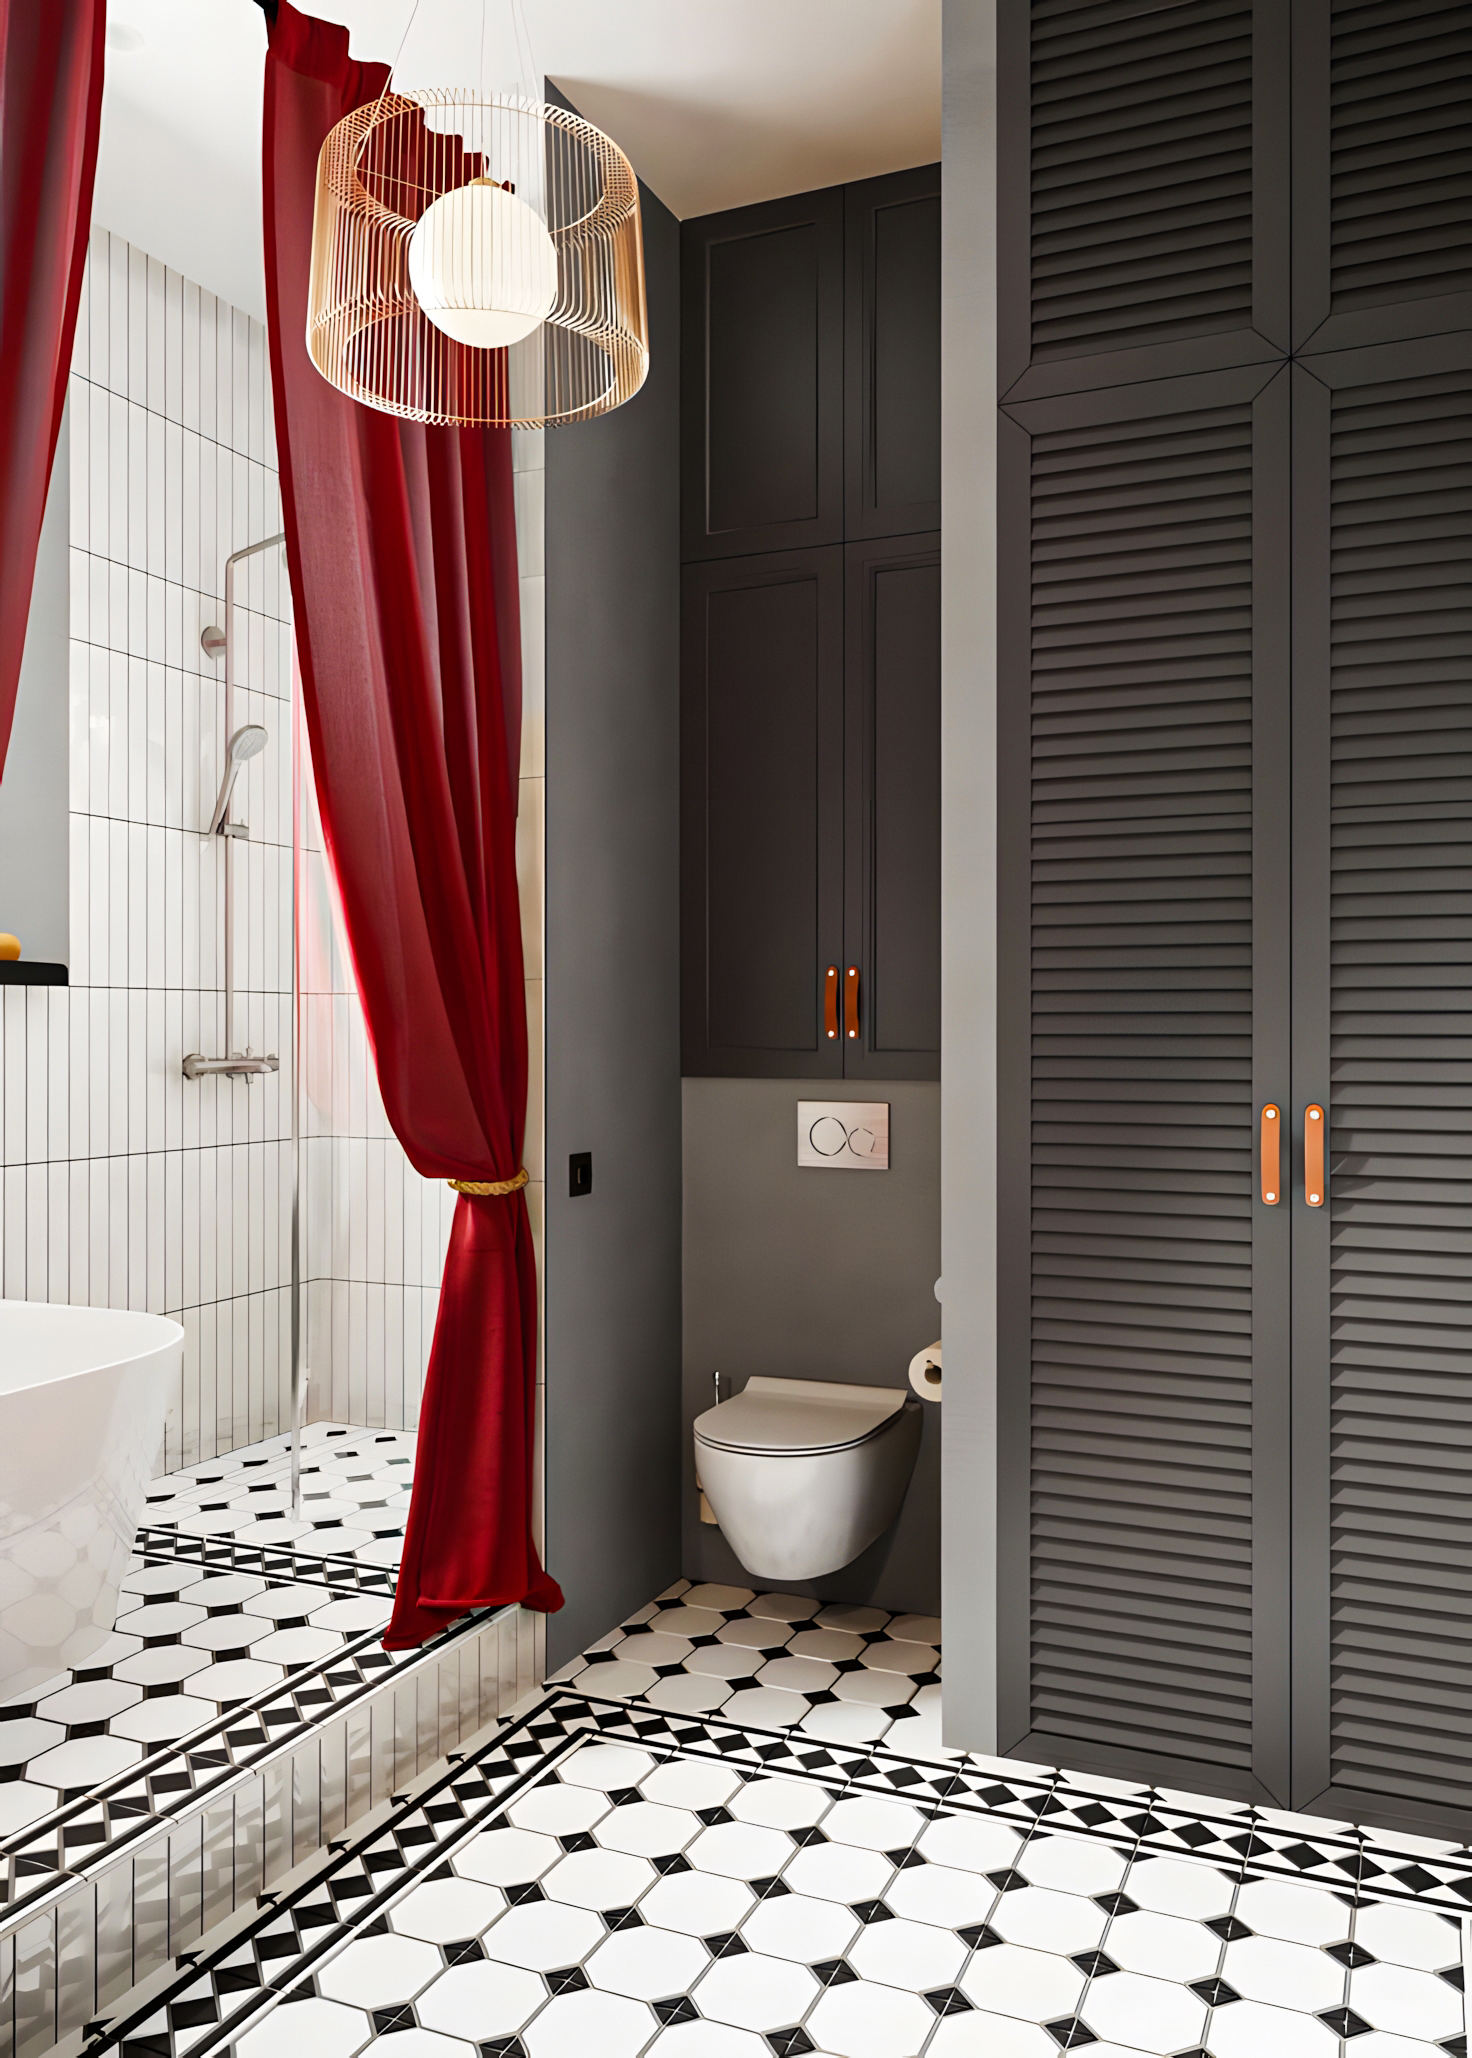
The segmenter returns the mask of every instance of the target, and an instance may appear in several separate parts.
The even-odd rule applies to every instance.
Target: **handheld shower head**
[[[235,783],[242,765],[261,752],[269,739],[267,729],[259,724],[246,724],[237,729],[229,738],[226,753],[226,764],[219,792],[207,834],[214,835],[224,828]]]

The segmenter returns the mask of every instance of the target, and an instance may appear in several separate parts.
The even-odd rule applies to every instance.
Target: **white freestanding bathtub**
[[[176,1322],[149,1314],[0,1299],[0,1702],[81,1663],[101,1646],[113,1629],[119,1588],[162,1440],[169,1383],[180,1375],[184,1333]]]

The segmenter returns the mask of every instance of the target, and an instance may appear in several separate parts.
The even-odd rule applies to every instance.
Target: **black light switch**
[[[592,1189],[592,1152],[580,1152],[571,1154],[569,1158],[569,1193],[573,1198],[590,1193]]]

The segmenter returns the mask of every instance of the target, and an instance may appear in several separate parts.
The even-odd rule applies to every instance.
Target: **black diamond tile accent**
[[[737,1933],[715,1933],[701,1939],[713,1958],[719,1959],[732,1957],[745,1954],[749,1949]]]
[[[673,1664],[657,1665],[652,1668],[657,1677],[663,1678],[677,1676],[681,1676],[685,1670],[683,1664],[675,1663]]]
[[[1306,1870],[1324,1862],[1326,1854],[1303,1840],[1283,1848],[1279,1855],[1301,1870]]]
[[[893,1919],[893,1912],[882,1899],[862,1901],[851,1905],[852,1911],[862,1923],[866,1924]]]
[[[1112,1916],[1118,1916],[1136,1912],[1138,1904],[1123,1892],[1114,1891],[1093,1896],[1096,1905]]]
[[[643,1797],[636,1787],[609,1790],[608,1797],[613,1806],[627,1806],[642,1801]],[[668,1668],[676,1670],[681,1668]]]
[[[1175,1832],[1180,1841],[1193,1849],[1217,1839],[1217,1833],[1200,1823],[1192,1822],[1178,1827]]]
[[[999,1890],[1004,1892],[1023,1888],[1030,1884],[1022,1873],[1012,1868],[1006,1868],[986,1874],[988,1881]]]
[[[1451,1965],[1446,1967],[1438,1969],[1437,1976],[1459,1991],[1465,1991],[1464,1971],[1461,1965]]]
[[[1440,1884],[1436,1877],[1421,1866],[1413,1864],[1394,1871],[1392,1875],[1399,1883],[1411,1891],[1420,1894]]]
[[[1240,1999],[1240,1994],[1223,1979],[1215,1975],[1188,1983],[1191,1990],[1208,2005],[1215,2007],[1228,2005]]]
[[[884,1852],[885,1857],[899,1869],[911,1869],[924,1865],[927,1861],[918,1851],[906,1848],[898,1848]]]
[[[956,1932],[962,1941],[972,1950],[988,1948],[1003,1941],[1000,1935],[986,1923],[965,1926]]]
[[[816,1825],[810,1825],[789,1832],[795,1843],[801,1846],[807,1846],[825,1843],[830,1840],[824,1831]]]
[[[690,1863],[682,1854],[677,1853],[654,1858],[652,1862],[657,1872],[665,1875],[692,1870]]]
[[[769,1899],[780,1898],[790,1894],[792,1890],[778,1877],[769,1876],[749,1881],[748,1883],[753,1893],[760,1899]]]
[[[1358,1943],[1347,1940],[1323,1947],[1328,1955],[1344,1966],[1351,1969],[1377,1962],[1371,1953]]]
[[[1440,2042],[1437,2047],[1450,2058],[1468,2058],[1468,2046],[1466,2034],[1458,2034]]]
[[[601,1911],[600,1918],[610,1932],[632,1929],[644,1926],[643,1919],[634,1907],[628,1906]]]
[[[590,1832],[580,1831],[558,1837],[557,1841],[565,1853],[582,1851],[598,1847],[596,1840]]]
[[[1232,1942],[1244,1939],[1254,1934],[1247,1925],[1234,1915],[1229,1914],[1208,1920],[1204,1925],[1223,1941]],[[1353,1962],[1349,1960],[1341,1960],[1346,1963]],[[1335,1947],[1336,1951],[1344,1947]]]
[[[1320,2012],[1318,2017],[1335,2035],[1348,2039],[1368,2033],[1372,2026],[1346,2005]]]
[[[1072,2048],[1097,2041],[1094,2034],[1080,2018],[1066,2017],[1044,2024],[1045,2029],[1060,2048]]]
[[[688,1996],[673,1996],[666,1999],[654,2001],[651,2005],[658,2019],[663,2025],[668,2026],[699,2020],[699,2012],[694,2003]]]
[[[833,1691],[824,1689],[814,1691],[806,1690],[803,1696],[811,1706],[837,1702],[839,1697]]]
[[[824,1988],[857,1981],[858,1975],[843,1957],[813,1963],[809,1968]]]
[[[482,2042],[478,2046],[479,2058],[527,2058],[526,2047],[520,2037],[514,2035]]]
[[[1098,1803],[1089,1803],[1073,1811],[1077,1820],[1089,1827],[1096,1827],[1112,1819],[1110,1810]]]
[[[417,2027],[412,2005],[406,2004],[373,2010],[371,2015],[376,2035],[384,2035]]]
[[[1092,1977],[1101,1977],[1118,1972],[1120,1966],[1101,1949],[1094,1949],[1075,1954],[1072,1958],[1072,1963],[1082,1972]]]
[[[511,1886],[505,1889],[508,1905],[514,1905],[543,1901],[546,1897],[538,1882],[532,1881]]]
[[[801,2058],[801,2054],[811,2053],[817,2048],[805,2030],[798,2025],[789,2028],[766,2033],[765,2040],[776,2058]]]
[[[840,1673],[849,1673],[866,1670],[861,1659],[855,1658],[839,1660],[835,1662],[835,1670]]]
[[[923,1995],[924,2000],[939,2017],[971,2011],[973,2005],[959,1989],[954,1987],[944,1987],[927,1991]]]
[[[547,1972],[544,1977],[550,1993],[554,1995],[580,1991],[588,1988],[590,1982],[580,1966],[570,1966]]]
[[[731,1822],[734,1818],[728,1809],[718,1806],[695,1811],[699,1820],[708,1827]]]
[[[168,2009],[170,2027],[174,2030],[193,2028],[215,2023],[220,2019],[218,2004],[212,1996],[204,1996],[171,2004]]]
[[[485,1959],[485,1951],[479,1940],[474,1937],[449,1943],[443,1947],[448,1964],[452,1966]]]

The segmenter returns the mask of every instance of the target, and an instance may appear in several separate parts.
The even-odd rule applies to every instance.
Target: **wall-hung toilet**
[[[698,1479],[719,1525],[745,1568],[758,1578],[780,1580],[813,1578],[848,1565],[891,1524],[898,1512],[914,1466],[921,1433],[921,1404],[905,1390],[756,1376],[736,1396],[704,1412],[693,1425]]]

